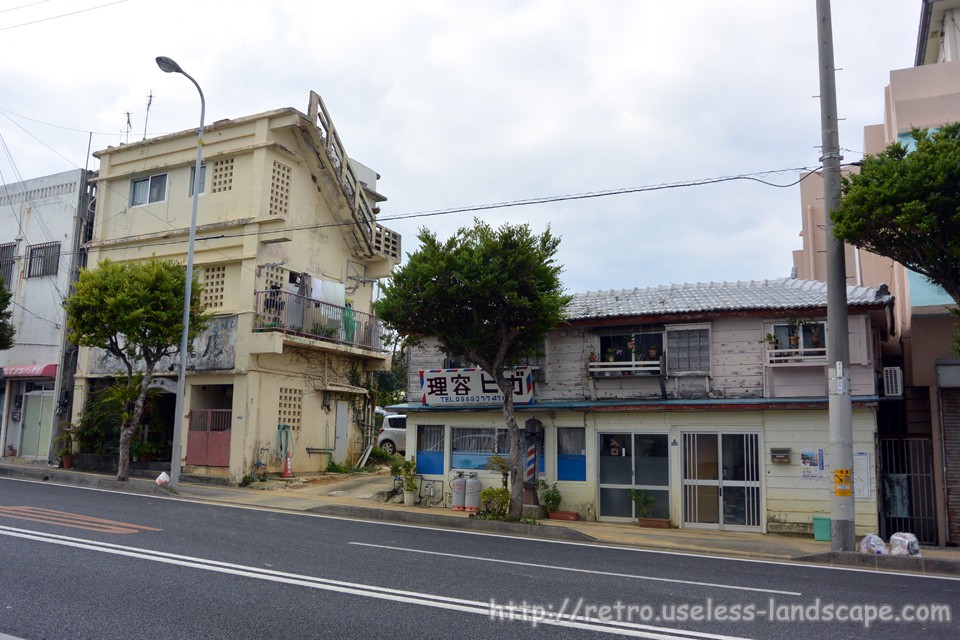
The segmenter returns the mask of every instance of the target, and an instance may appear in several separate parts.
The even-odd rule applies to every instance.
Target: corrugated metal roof
[[[765,280],[675,284],[646,288],[575,293],[566,310],[568,320],[710,312],[774,309],[800,309],[827,306],[827,286],[824,282],[787,278]],[[883,304],[893,299],[885,287],[881,289],[857,286],[847,286],[847,298],[850,306]]]

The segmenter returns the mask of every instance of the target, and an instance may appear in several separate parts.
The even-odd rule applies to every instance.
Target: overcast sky
[[[478,216],[494,225],[522,221],[560,235],[564,282],[570,292],[654,286],[669,283],[762,279],[790,275],[792,251],[801,247],[799,187],[776,188],[747,180],[418,218],[411,213],[601,191],[639,188],[766,172],[765,181],[787,186],[799,179],[797,168],[817,166],[821,138],[815,1],[811,0],[528,0],[352,0],[348,2],[285,0],[0,0],[0,182],[8,183],[98,164],[86,151],[92,131],[92,149],[195,127],[200,117],[197,91],[183,76],[161,73],[153,59],[160,54],[172,57],[200,83],[206,97],[207,123],[289,106],[305,111],[310,89],[322,95],[349,155],[381,173],[381,223],[403,234],[404,252],[415,251],[417,229],[424,225],[443,238]],[[891,70],[913,66],[921,0],[833,0],[833,18],[841,146],[847,163],[861,159],[863,126],[883,122],[883,93]]]

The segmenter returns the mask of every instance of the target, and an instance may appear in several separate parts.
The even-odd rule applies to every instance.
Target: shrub
[[[501,488],[488,488],[481,492],[480,497],[481,515],[487,519],[500,520],[506,520],[510,504],[510,494],[509,490]]]
[[[375,446],[372,449],[367,461],[367,465],[375,465],[390,464],[393,460],[393,456],[383,449]]]
[[[353,473],[353,469],[345,465],[341,465],[332,460],[330,460],[327,465],[326,470],[327,473],[340,473],[342,474]]]
[[[414,460],[406,460],[398,456],[395,457],[390,469],[394,477],[400,477],[405,491],[418,491],[416,465]]]

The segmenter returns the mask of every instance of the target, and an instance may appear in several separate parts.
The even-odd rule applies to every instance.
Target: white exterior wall
[[[78,225],[78,209],[86,192],[85,171],[74,170],[0,187],[0,244],[16,243],[16,248],[11,280],[5,285],[12,293],[10,308],[12,314],[11,321],[16,330],[13,348],[0,352],[0,366],[57,364],[57,378],[8,378],[0,381],[0,453],[6,453],[8,445],[20,452],[22,412],[13,407],[13,399],[24,393],[28,382],[40,390],[33,392],[39,395],[57,397],[60,391],[59,384],[64,375],[62,358],[65,330],[65,313],[62,303],[69,293],[79,240],[75,235]],[[60,248],[56,274],[27,278],[29,246],[58,241]],[[41,419],[45,422],[39,449],[41,459],[49,453],[50,442],[45,439],[46,434],[55,435],[58,422],[70,418],[54,411],[48,417],[44,413]]]
[[[15,344],[10,350],[0,351],[0,366],[58,363],[62,339],[61,328],[64,323],[63,300],[69,292],[77,209],[83,188],[82,171],[76,170],[0,187],[0,244],[16,242],[17,248],[12,281],[6,287],[14,294],[11,300],[12,322],[16,329]],[[31,278],[26,277],[27,246],[60,241],[59,271],[55,275]]]
[[[830,517],[830,495],[832,491],[832,469],[829,458],[829,421],[826,409],[771,410],[759,408],[751,411],[725,411],[614,413],[566,410],[518,412],[517,417],[519,424],[532,417],[543,422],[545,447],[544,472],[540,477],[552,484],[557,478],[556,455],[556,430],[565,427],[584,427],[586,438],[586,481],[557,482],[564,499],[560,509],[579,512],[581,518],[592,520],[598,518],[599,492],[599,433],[647,433],[666,434],[670,447],[670,513],[673,526],[683,527],[682,437],[684,433],[756,433],[759,437],[759,450],[762,532],[812,533],[812,517]],[[446,474],[442,475],[424,475],[426,479],[443,479],[448,495],[450,481],[458,470],[449,468],[451,457],[451,427],[504,428],[502,414],[496,410],[471,411],[413,412],[407,414],[408,436],[407,458],[415,458],[418,426],[443,424],[446,428],[444,457]],[[867,474],[854,479],[866,487],[865,493],[856,499],[856,533],[860,535],[877,531],[876,475],[873,443],[875,428],[872,408],[857,407],[854,411],[854,452],[867,454]],[[822,475],[818,469],[804,478],[805,467],[800,463],[801,451],[823,449],[826,454]],[[790,464],[771,462],[770,449],[788,446],[791,450]],[[482,470],[476,472],[484,488],[500,486],[500,474]]]

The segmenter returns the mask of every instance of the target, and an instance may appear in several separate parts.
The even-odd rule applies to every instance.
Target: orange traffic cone
[[[286,458],[285,465],[281,475],[282,478],[292,478],[296,477],[292,470],[291,462],[291,458],[288,452]]]

